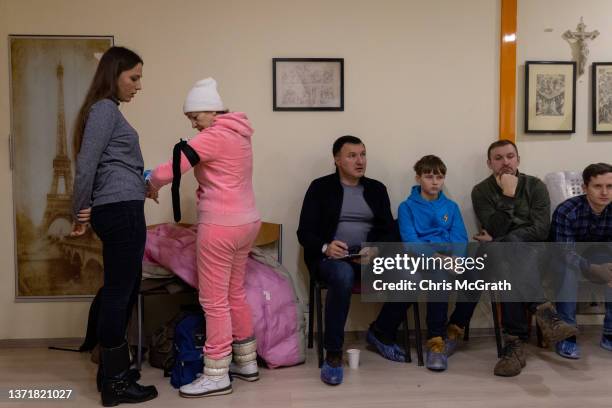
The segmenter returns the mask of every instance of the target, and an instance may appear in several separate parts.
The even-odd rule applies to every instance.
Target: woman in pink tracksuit
[[[244,279],[247,256],[258,233],[261,223],[255,204],[252,182],[252,128],[245,114],[226,110],[217,91],[217,85],[215,79],[207,78],[196,83],[187,96],[183,111],[199,133],[187,143],[199,157],[199,163],[195,165],[194,172],[199,185],[196,193],[198,210],[197,259],[199,287],[199,300],[205,312],[207,337],[204,349],[204,374],[191,383],[180,387],[180,395],[184,397],[197,397],[232,393],[232,389],[228,374],[231,368],[232,375],[250,381],[257,381],[256,344],[254,337],[251,311],[246,301]],[[149,196],[156,196],[158,188],[172,181],[172,160],[159,166],[153,171],[149,180]],[[188,171],[191,165],[185,154],[181,153],[181,173]]]

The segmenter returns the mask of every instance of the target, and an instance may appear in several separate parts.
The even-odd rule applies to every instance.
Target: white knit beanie
[[[183,107],[184,113],[207,111],[224,111],[225,109],[222,101],[217,89],[217,83],[213,78],[209,77],[195,83],[194,87],[189,91]]]

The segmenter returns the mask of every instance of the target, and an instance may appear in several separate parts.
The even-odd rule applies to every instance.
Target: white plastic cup
[[[359,365],[360,351],[359,349],[349,349],[346,351],[348,358],[348,363],[350,368],[353,369],[358,369]]]

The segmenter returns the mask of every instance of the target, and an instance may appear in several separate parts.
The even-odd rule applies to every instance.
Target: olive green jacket
[[[477,217],[482,227],[493,237],[494,241],[542,242],[547,240],[550,226],[550,201],[548,192],[544,183],[536,177],[518,173],[518,182],[514,198],[503,195],[502,190],[492,175],[475,186],[472,191],[472,202]]]

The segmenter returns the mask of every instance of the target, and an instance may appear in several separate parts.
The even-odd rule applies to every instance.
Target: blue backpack
[[[171,372],[171,383],[174,388],[179,388],[183,385],[188,384],[195,380],[196,375],[203,372],[203,348],[205,340],[205,323],[203,314],[200,311],[195,313],[187,313],[176,325],[173,346],[175,360]]]

